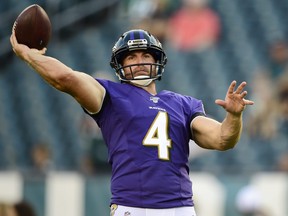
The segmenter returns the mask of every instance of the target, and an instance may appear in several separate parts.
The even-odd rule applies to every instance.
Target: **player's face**
[[[155,66],[150,65],[156,62],[154,58],[150,53],[142,51],[133,51],[128,54],[124,59],[122,64],[123,64],[125,75],[127,79],[131,79],[140,76],[150,76],[150,72],[152,72],[151,76],[155,76],[156,74]],[[125,67],[128,66],[131,65],[130,67]]]

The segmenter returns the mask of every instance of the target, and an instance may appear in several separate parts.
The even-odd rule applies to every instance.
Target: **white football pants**
[[[110,216],[196,216],[195,210],[192,206],[172,208],[164,209],[154,209],[142,208],[130,207],[119,205],[117,205],[113,204],[112,206],[111,204],[111,209]]]

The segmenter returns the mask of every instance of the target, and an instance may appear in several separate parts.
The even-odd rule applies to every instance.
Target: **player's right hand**
[[[32,48],[34,49],[31,49],[27,46],[23,44],[19,44],[16,38],[14,28],[12,29],[12,33],[10,37],[10,42],[12,46],[12,48],[14,52],[17,56],[25,61],[27,60],[28,54],[38,54],[43,55],[45,54],[47,49],[45,48],[41,49],[43,50],[39,50]]]

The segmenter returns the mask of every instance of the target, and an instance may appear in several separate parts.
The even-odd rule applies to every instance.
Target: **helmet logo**
[[[130,49],[137,48],[147,48],[147,45],[148,43],[146,39],[136,39],[134,40],[130,40],[127,42],[127,46],[128,45]]]

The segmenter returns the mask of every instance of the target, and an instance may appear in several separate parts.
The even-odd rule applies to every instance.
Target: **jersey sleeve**
[[[183,96],[183,103],[182,105],[185,110],[185,112],[188,116],[189,114],[189,123],[198,116],[206,116],[205,109],[204,111],[204,106],[202,101],[193,97],[187,96]]]
[[[191,119],[190,122],[191,122],[198,116],[206,116],[205,109],[204,111],[204,106],[201,100],[196,100],[196,102],[194,102],[194,104],[191,115]]]
[[[97,80],[106,90],[106,91],[101,108],[98,113],[92,114],[88,112],[85,108],[83,108],[84,112],[89,115],[95,120],[99,127],[101,127],[101,116],[107,116],[109,112],[108,108],[112,106],[109,106],[110,100],[109,84],[110,81],[106,80],[98,79]]]
[[[190,109],[186,112],[189,113],[189,118],[188,125],[190,133],[190,139],[194,140],[193,139],[193,134],[191,130],[190,129],[191,122],[197,117],[200,116],[206,116],[206,114],[204,108],[203,102],[201,100],[193,98],[188,96],[189,97],[185,97],[185,100],[187,104],[185,105],[186,109]]]

